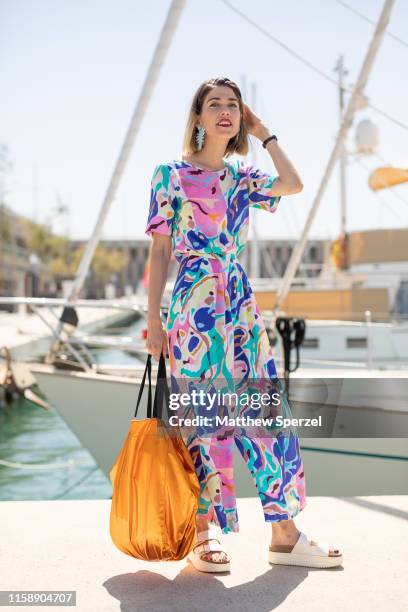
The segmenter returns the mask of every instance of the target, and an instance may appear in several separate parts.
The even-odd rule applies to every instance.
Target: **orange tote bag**
[[[135,413],[123,446],[109,474],[113,489],[110,518],[110,535],[117,548],[129,555],[146,561],[180,560],[187,556],[196,541],[196,519],[200,487],[191,456],[179,432],[175,427],[167,428],[162,419],[163,404],[169,416],[169,389],[167,383],[165,359],[162,352],[160,356],[152,416],[151,357],[149,353],[139,392]],[[145,383],[147,372],[149,381],[147,411],[147,418],[140,420],[136,418]]]

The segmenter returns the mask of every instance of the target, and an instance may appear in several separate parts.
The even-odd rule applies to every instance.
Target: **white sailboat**
[[[360,370],[354,373],[354,385],[345,384],[350,382],[350,371],[313,368],[313,370],[300,369],[293,376],[291,383],[291,410],[296,417],[296,404],[306,398],[317,414],[336,412],[335,422],[331,424],[330,437],[299,438],[308,478],[308,492],[313,495],[362,495],[406,493],[408,485],[408,441],[407,432],[408,412],[406,402],[408,391],[408,377],[401,370]],[[126,436],[130,420],[133,416],[144,366],[116,368],[104,367],[106,374],[88,372],[60,371],[46,364],[37,364],[30,369],[47,397],[81,442],[89,451],[107,476]],[[236,452],[237,492],[240,496],[254,496],[254,490],[241,459]],[[344,405],[341,411],[321,402],[329,387],[335,401]],[[144,417],[146,397],[142,397],[139,416]],[[366,429],[358,431],[355,424],[360,418]],[[379,437],[379,432],[387,432],[386,436]],[[336,387],[336,377],[340,383]],[[375,418],[375,423],[368,427]]]

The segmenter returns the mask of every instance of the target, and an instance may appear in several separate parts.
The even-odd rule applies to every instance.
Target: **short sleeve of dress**
[[[150,236],[155,232],[164,235],[172,236],[172,223],[174,215],[173,202],[173,192],[171,178],[171,166],[168,164],[159,164],[155,168],[151,182],[150,203],[146,228],[144,233]]]
[[[264,172],[259,169],[252,166],[246,166],[246,170],[248,181],[249,206],[265,210],[269,212],[275,212],[282,196],[271,195],[272,187],[278,176],[274,176]]]

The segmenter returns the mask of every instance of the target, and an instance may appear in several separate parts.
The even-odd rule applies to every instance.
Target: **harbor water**
[[[11,500],[96,499],[110,499],[112,492],[111,483],[97,465],[93,458],[54,409],[46,410],[22,398],[0,407],[0,501]],[[96,363],[137,364],[141,361],[135,356],[116,349],[91,349]],[[99,334],[124,335],[140,338],[141,331],[144,326],[144,320],[138,320],[120,328],[105,328]]]

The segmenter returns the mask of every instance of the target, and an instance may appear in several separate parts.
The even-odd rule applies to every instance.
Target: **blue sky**
[[[87,238],[91,232],[170,4],[169,0],[156,0],[150,3],[133,0],[2,0],[0,4],[0,68],[2,84],[0,127],[0,143],[8,146],[13,167],[6,179],[6,203],[19,213],[46,222],[59,199],[71,209],[67,219],[54,222],[55,231],[68,226],[71,238]],[[301,194],[284,197],[276,214],[256,210],[260,235],[264,238],[297,238],[319,184],[338,128],[338,88],[313,72],[243,20],[219,0],[188,0],[158,81],[123,180],[104,228],[104,238],[144,238],[152,174],[155,164],[179,157],[187,110],[196,87],[205,79],[217,75],[256,83],[258,94],[257,113],[280,140],[281,146],[298,169],[305,186]],[[252,0],[231,0],[235,6],[324,72],[335,78],[333,69],[339,55],[344,54],[348,73],[346,85],[355,82],[374,28],[333,0]],[[408,184],[394,189],[406,202],[401,201],[391,192],[381,192],[380,200],[368,189],[368,172],[351,158],[347,167],[348,211],[348,230],[408,226]],[[371,102],[408,125],[408,99],[407,76],[408,48],[385,36],[366,90]],[[354,150],[354,127],[361,119],[370,118],[379,127],[381,157],[392,162],[408,159],[407,132],[368,108],[358,114],[348,140],[348,149]],[[310,235],[316,237],[334,237],[340,228],[339,171],[335,170]],[[397,0],[388,30],[404,39],[408,19],[408,2]],[[384,3],[378,0],[348,0],[362,13],[376,20]],[[274,174],[273,162],[256,141],[257,166]],[[372,169],[380,164],[378,158],[366,157],[360,162]]]

